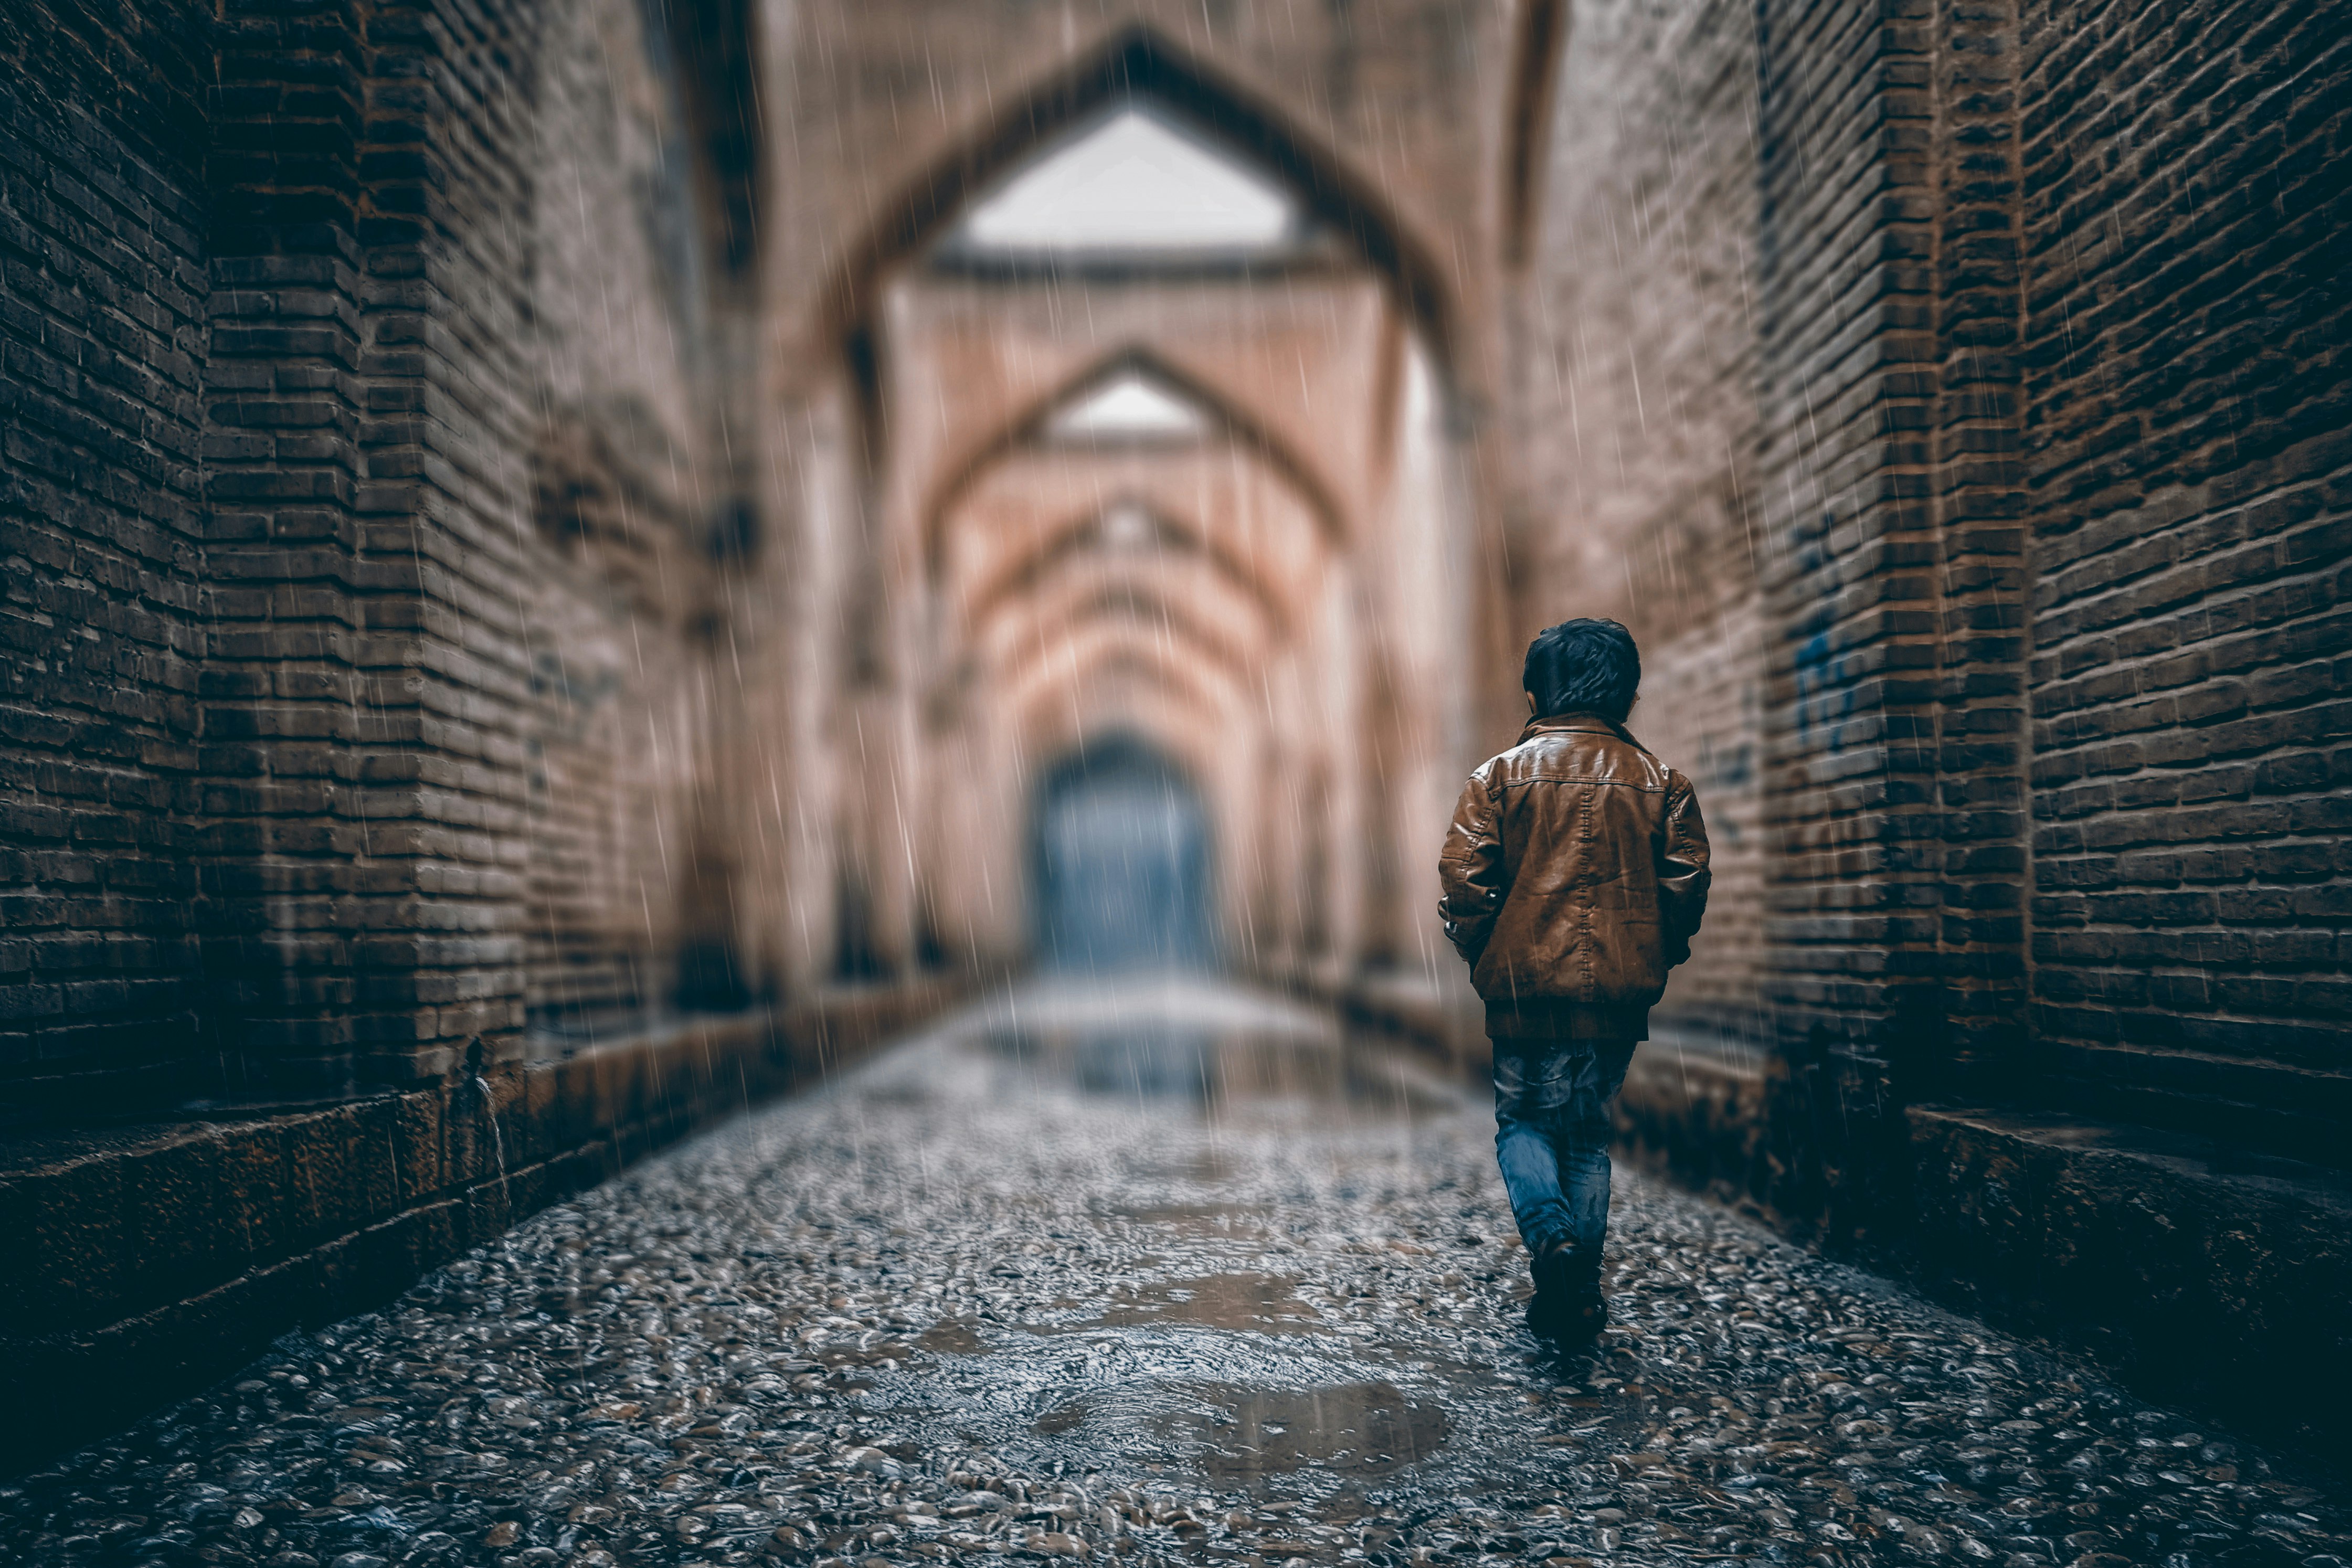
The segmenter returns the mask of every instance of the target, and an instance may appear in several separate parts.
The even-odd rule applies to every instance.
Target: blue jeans
[[[1515,1219],[1531,1257],[1566,1240],[1597,1252],[1606,1232],[1611,1184],[1609,1102],[1622,1086],[1636,1043],[1632,1040],[1538,1040],[1494,1041],[1493,1079],[1496,1091],[1497,1159]]]

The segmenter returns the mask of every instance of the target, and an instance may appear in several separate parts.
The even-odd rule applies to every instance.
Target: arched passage
[[[1032,719],[1051,709],[1064,726],[1144,734],[1165,754],[1221,753],[1195,780],[1215,828],[1223,899],[1250,909],[1350,911],[1343,920],[1286,916],[1259,962],[1355,965],[1355,862],[1260,821],[1310,811],[1334,844],[1404,827],[1366,809],[1377,792],[1344,758],[1362,749],[1359,700],[1372,645],[1401,639],[1438,650],[1464,579],[1429,572],[1450,531],[1473,528],[1444,415],[1399,394],[1406,357],[1440,390],[1453,384],[1453,289],[1356,144],[1333,142],[1317,112],[1263,101],[1141,28],[1080,48],[1081,61],[971,121],[961,144],[901,183],[859,245],[831,252],[816,354],[843,344],[850,375],[831,393],[853,435],[834,497],[860,523],[841,563],[845,680],[835,721],[874,780],[839,795],[838,854],[872,885],[856,910],[892,973],[961,951],[1000,955],[1022,945],[1019,914],[997,892],[1021,875]],[[1155,208],[1127,229],[1037,197],[1104,177],[1119,148],[1155,147],[1132,178],[1181,195],[1187,177],[1233,195],[1257,216],[1187,237]],[[899,804],[948,796],[910,827]],[[1109,205],[1149,207],[1123,185]]]

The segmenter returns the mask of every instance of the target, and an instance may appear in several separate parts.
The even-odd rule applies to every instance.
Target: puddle
[[[1301,1279],[1243,1273],[1230,1273],[1119,1290],[1119,1299],[1101,1316],[1087,1323],[1071,1325],[1071,1330],[1152,1326],[1176,1322],[1247,1332],[1277,1333],[1307,1331],[1320,1323],[1317,1311],[1295,1296]]]
[[[1289,1297],[1294,1280],[1244,1275],[1171,1283],[1159,1299],[1115,1307],[1106,1325],[1001,1332],[992,1324],[983,1354],[954,1353],[865,1375],[868,1392],[852,1396],[869,1415],[897,1426],[955,1431],[973,1445],[1027,1465],[1130,1466],[1142,1474],[1188,1473],[1214,1487],[1327,1503],[1349,1489],[1400,1484],[1441,1488],[1494,1482],[1503,1463],[1557,1466],[1557,1449],[1528,1447],[1517,1403],[1455,1399],[1481,1378],[1417,1360],[1401,1365],[1372,1348],[1315,1332],[1308,1306]],[[971,1326],[948,1321],[937,1343],[970,1344]],[[1507,1433],[1517,1456],[1504,1462],[1494,1445]],[[1508,1415],[1500,1431],[1488,1408]]]
[[[916,1342],[917,1348],[926,1353],[975,1356],[990,1353],[990,1348],[978,1335],[971,1323],[958,1320],[943,1320],[926,1331]]]
[[[1234,1043],[1210,1031],[1192,1027],[1125,1024],[1108,1028],[994,1030],[984,1038],[998,1056],[1065,1077],[1083,1092],[1134,1099],[1172,1099],[1204,1106],[1223,1098],[1232,1079],[1241,1078],[1245,1093],[1251,1075],[1245,1065],[1236,1069]]]
[[[1229,1237],[1253,1220],[1257,1220],[1272,1212],[1263,1205],[1168,1204],[1111,1207],[1102,1213],[1142,1226],[1171,1230],[1182,1237]]]
[[[1311,1468],[1361,1479],[1384,1477],[1428,1458],[1444,1444],[1452,1429],[1444,1413],[1433,1405],[1415,1405],[1392,1384],[1371,1381],[1299,1391],[1212,1386],[1192,1390],[1201,1407],[1171,1418],[1167,1436],[1202,1440],[1191,1461],[1221,1484],[1246,1486],[1268,1476]]]
[[[1233,1159],[1222,1151],[1211,1148],[1198,1151],[1181,1163],[1167,1167],[1164,1173],[1171,1179],[1202,1185],[1215,1185],[1230,1180],[1237,1173]]]
[[[1084,1093],[1137,1100],[1173,1100],[1205,1108],[1237,1100],[1298,1099],[1331,1102],[1360,1100],[1385,1103],[1394,1098],[1393,1088],[1352,1070],[1346,1044],[1336,1035],[1303,1036],[1255,1029],[1218,1029],[1189,1026],[1126,1022],[1109,1027],[994,1026],[979,1032],[977,1042],[1002,1060],[1060,1077]]]
[[[1079,1035],[1069,1043],[1069,1071],[1084,1091],[1145,1097],[1171,1097],[1207,1102],[1215,1090],[1215,1043],[1210,1036],[1192,1030],[1137,1028]]]
[[[1059,1406],[1047,1412],[1032,1424],[1032,1429],[1042,1436],[1056,1436],[1076,1429],[1087,1421],[1089,1412],[1082,1400]]]

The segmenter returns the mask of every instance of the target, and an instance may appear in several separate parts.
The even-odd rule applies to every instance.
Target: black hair
[[[1529,644],[1523,668],[1523,686],[1534,698],[1539,717],[1580,710],[1594,713],[1617,725],[1625,722],[1637,694],[1641,674],[1638,650],[1630,631],[1617,621],[1602,618],[1579,618],[1546,628]]]

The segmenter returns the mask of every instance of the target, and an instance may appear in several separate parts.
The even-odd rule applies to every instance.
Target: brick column
[[[1862,1137],[1893,1095],[1929,1092],[2005,1049],[2021,1014],[2023,555],[2018,518],[2013,6],[2006,0],[1771,0],[1759,15],[1763,181],[1759,265],[1761,457],[1767,615],[1777,626],[1769,720],[1767,1006],[1799,1055],[1827,1053],[1840,1101],[1832,1120]]]
[[[260,0],[230,5],[223,17],[208,183],[214,195],[212,356],[206,369],[206,659],[204,680],[202,930],[209,993],[205,1021],[236,1089],[333,1088],[355,1071],[353,940],[397,866],[387,866],[357,808],[361,551],[352,506],[361,479],[357,445],[362,278],[357,153],[366,72],[362,19],[355,5]]]
[[[521,494],[520,450],[478,458],[446,390],[499,379],[452,370],[444,205],[454,180],[441,161],[453,44],[469,47],[426,9],[257,0],[234,7],[225,28],[216,119],[214,360],[208,376],[210,659],[205,679],[206,953],[218,1047],[258,1086],[334,1088],[434,1075],[483,1041],[491,1052],[520,1026],[518,744],[501,718],[517,690],[512,623],[466,574],[469,496]]]
[[[1940,0],[1928,40],[1929,168],[1935,204],[1933,304],[1935,388],[1927,470],[1937,544],[1938,665],[1935,692],[1937,791],[1931,805],[1940,843],[1937,957],[1949,1088],[2000,1094],[2015,1081],[2025,1024],[2025,908],[2029,839],[2027,676],[2031,580],[2021,451],[2022,310],[2018,153],[2019,21],[2016,0]]]
[[[516,309],[527,285],[522,250],[529,188],[535,0],[464,7],[426,1],[378,5],[370,26],[376,54],[362,153],[369,279],[362,367],[369,395],[360,436],[368,474],[356,500],[362,542],[383,570],[366,647],[369,769],[362,805],[404,862],[362,955],[380,984],[361,999],[361,1024],[388,1064],[404,1058],[420,1074],[507,1052],[523,1028],[528,710],[534,701],[527,642],[530,329]]]

